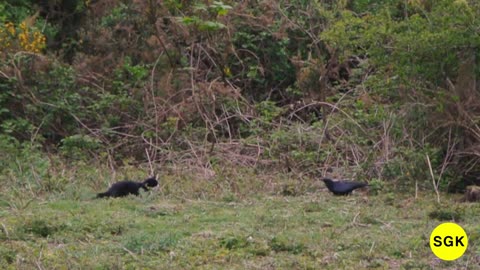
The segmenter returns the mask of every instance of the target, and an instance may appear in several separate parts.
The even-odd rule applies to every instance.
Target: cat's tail
[[[103,192],[105,193],[98,193],[96,197],[97,198],[101,198],[108,197],[109,196],[108,192]]]

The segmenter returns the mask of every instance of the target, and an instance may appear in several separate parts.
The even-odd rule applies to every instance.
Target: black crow
[[[142,182],[125,181],[121,181],[113,184],[106,192],[97,194],[97,198],[110,197],[121,197],[126,196],[130,194],[139,195],[139,189],[142,188],[146,191],[148,191],[148,187],[154,187],[158,185],[158,182],[155,177],[151,177]]]
[[[341,180],[335,181],[329,178],[324,178],[322,179],[329,190],[335,195],[347,195],[351,194],[352,191],[358,188],[364,187],[368,185],[367,183],[356,182],[352,181],[345,181]]]

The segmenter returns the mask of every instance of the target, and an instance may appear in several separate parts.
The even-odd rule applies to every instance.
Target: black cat
[[[113,184],[106,192],[97,194],[97,198],[110,197],[121,197],[126,196],[130,194],[139,195],[139,189],[142,188],[147,192],[149,187],[154,187],[158,185],[158,182],[155,177],[151,177],[142,182],[126,181],[121,181]]]

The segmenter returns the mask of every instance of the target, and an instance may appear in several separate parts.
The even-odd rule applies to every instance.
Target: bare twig
[[[375,246],[375,241],[373,241],[371,247],[369,251],[369,255],[371,255]]]
[[[9,233],[4,223],[1,223],[1,224],[3,228],[3,230],[7,239],[9,239]]]
[[[148,162],[150,169],[150,176],[154,176],[155,174],[152,163],[152,160],[151,160],[149,152],[147,148],[145,148],[145,151],[147,156]]]
[[[129,254],[136,260],[138,260],[138,258],[133,252],[126,248],[127,247],[122,246],[123,251],[124,250]]]
[[[429,156],[430,155],[426,154],[427,163],[429,168],[430,174],[432,178],[432,182],[437,198],[437,202],[440,203],[440,196],[438,188],[439,187],[440,177],[436,182],[432,167]]]
[[[418,197],[418,182],[416,179],[415,184],[415,201]]]

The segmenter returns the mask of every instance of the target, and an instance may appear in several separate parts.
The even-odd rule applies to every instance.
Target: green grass
[[[305,192],[302,196],[261,195],[236,197],[229,193],[217,200],[197,199],[193,200],[164,196],[158,191],[140,196],[106,200],[84,199],[66,200],[64,196],[50,197],[44,201],[34,200],[19,208],[3,203],[0,207],[0,264],[3,269],[254,269],[474,269],[480,269],[480,204],[458,203],[457,198],[442,193],[442,206],[437,206],[433,193],[423,193],[415,200],[410,194],[368,196],[358,193],[348,197],[335,197],[322,189],[315,192]],[[465,228],[470,238],[466,254],[455,262],[442,262],[431,253],[428,242],[431,230],[449,217],[456,217],[456,222]]]

